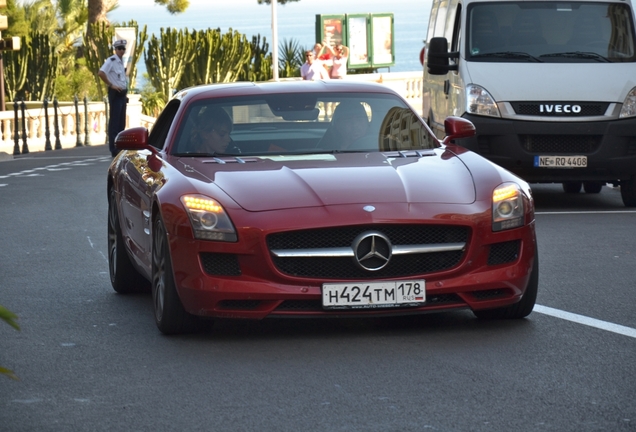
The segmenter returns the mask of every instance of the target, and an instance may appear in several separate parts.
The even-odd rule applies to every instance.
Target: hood
[[[247,211],[258,211],[351,204],[408,203],[457,203],[468,204],[475,201],[475,190],[471,174],[459,158],[451,152],[440,149],[430,152],[430,156],[392,157],[382,153],[349,153],[334,155],[306,155],[276,158],[246,158],[247,163],[232,163],[220,164],[210,160],[200,159],[188,160],[189,165],[182,170],[184,175],[193,176],[192,169],[204,176],[228,194],[235,202]]]
[[[479,85],[486,89],[497,102],[532,101],[571,101],[610,102],[623,103],[629,91],[636,86],[636,78],[633,63],[504,63],[464,62],[465,67],[468,72],[465,83]]]

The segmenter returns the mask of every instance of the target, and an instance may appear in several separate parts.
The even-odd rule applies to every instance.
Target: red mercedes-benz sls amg
[[[524,318],[533,311],[538,287],[538,261],[533,200],[527,183],[483,158],[454,144],[454,140],[476,134],[472,123],[459,118],[446,119],[446,137],[440,142],[403,98],[391,89],[378,84],[335,81],[325,82],[236,83],[201,86],[180,91],[168,103],[150,131],[137,127],[120,133],[115,141],[120,152],[111,163],[107,180],[109,267],[112,286],[119,294],[151,289],[157,327],[167,335],[195,329],[200,318],[227,318],[384,316],[470,308],[478,318]]]

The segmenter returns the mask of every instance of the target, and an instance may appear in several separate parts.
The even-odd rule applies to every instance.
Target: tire
[[[162,220],[156,216],[153,225],[152,272],[152,291],[153,307],[156,325],[163,334],[172,335],[191,332],[197,330],[199,321],[196,317],[186,312],[178,295],[174,279],[167,234]]]
[[[109,195],[108,218],[108,251],[109,273],[112,287],[117,293],[124,294],[149,291],[150,284],[134,267],[126,250],[121,230],[114,189],[112,187]]]
[[[621,195],[623,202],[626,207],[636,207],[636,177],[632,176],[629,180],[621,180],[620,185]]]
[[[589,194],[596,194],[600,193],[605,183],[603,182],[584,182],[583,185],[585,192]]]
[[[494,309],[473,311],[474,315],[480,319],[519,319],[524,318],[532,312],[535,304],[538,290],[539,270],[538,252],[535,251],[534,265],[525,291],[520,301],[512,305],[500,308]]]
[[[563,184],[562,182],[563,189],[565,193],[572,194],[579,193],[581,189],[582,183],[583,182],[564,182]]]

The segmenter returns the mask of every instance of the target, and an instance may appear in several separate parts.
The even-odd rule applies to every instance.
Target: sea
[[[315,43],[317,15],[333,15],[379,13],[392,13],[394,17],[394,36],[395,66],[379,69],[378,72],[396,72],[421,71],[419,56],[425,40],[432,0],[398,0],[393,2],[384,0],[301,0],[283,5],[277,3],[276,12],[277,31],[279,46],[285,41],[295,40],[304,48],[311,49]],[[119,6],[107,15],[111,23],[120,23],[135,19],[142,29],[145,24],[149,35],[154,34],[158,37],[162,28],[200,30],[220,28],[223,33],[232,30],[244,34],[248,40],[257,35],[264,37],[272,49],[272,28],[273,16],[271,4],[258,4],[258,0],[190,0],[190,5],[185,12],[173,15],[167,12],[166,7],[155,4],[153,0],[132,0],[125,2],[120,2]],[[138,70],[137,76],[141,80],[146,70],[143,55],[137,66]]]

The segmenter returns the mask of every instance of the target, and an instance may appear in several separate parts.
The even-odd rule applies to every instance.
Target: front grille
[[[232,254],[212,253],[206,253],[200,253],[200,259],[205,272],[210,275],[215,276],[240,276],[241,272],[237,256]]]
[[[599,147],[602,140],[602,136],[594,135],[520,135],[521,144],[526,151],[537,154],[587,154],[595,152]]]
[[[511,241],[493,244],[490,247],[488,259],[488,265],[498,265],[513,262],[518,258],[519,254],[520,244],[520,240]]]
[[[457,266],[464,254],[463,250],[446,252],[394,255],[387,266],[377,271],[371,272],[358,267],[352,257],[315,257],[309,258],[272,256],[275,265],[282,272],[293,276],[326,279],[356,279],[360,280],[408,276],[431,273],[448,269]],[[381,232],[389,238],[393,246],[453,243],[467,243],[470,232],[468,227],[436,225],[375,225],[309,230],[280,233],[268,236],[267,241],[269,249],[284,250],[301,249],[334,248],[351,247],[354,240],[361,233],[372,230]]]
[[[535,103],[513,102],[511,104],[516,114],[521,115],[547,117],[545,116],[560,117],[575,117],[602,116],[606,113],[609,103],[578,103],[556,102],[550,102],[542,104]],[[571,112],[564,112],[562,107],[560,112],[557,111],[557,106],[566,107]],[[580,107],[580,111],[576,108],[572,109],[572,107]]]
[[[274,312],[279,311],[292,312],[296,311],[311,312],[324,312],[329,310],[323,309],[321,300],[285,300],[275,310]],[[440,295],[427,296],[425,306],[431,306],[455,304],[465,304],[457,294],[442,294]],[[340,309],[334,312],[340,314],[347,311],[347,310]],[[364,309],[355,309],[356,312],[364,311]],[[371,309],[374,311],[383,310],[381,309]]]

